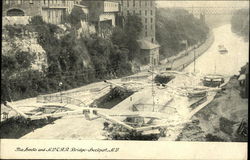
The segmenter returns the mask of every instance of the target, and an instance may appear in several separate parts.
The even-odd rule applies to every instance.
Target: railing
[[[134,76],[129,76],[121,78],[121,81],[125,81],[136,80],[142,80],[147,78],[148,77],[150,76],[148,75],[140,75],[136,76],[132,75]]]
[[[171,98],[167,103],[163,105],[161,104],[154,104],[156,105],[150,104],[145,104],[141,103],[133,104],[131,108],[129,109],[132,110],[134,112],[140,111],[153,112],[157,112],[172,113],[177,112],[176,109],[177,108],[171,107],[169,105],[173,100],[173,98]]]
[[[203,103],[207,100],[207,96],[205,96],[201,98],[197,101],[190,105],[190,108],[194,109],[198,106]]]
[[[47,4],[42,4],[42,7],[45,8],[68,8],[68,5],[65,3],[45,3]]]
[[[37,103],[55,103],[55,102],[67,104],[71,104],[81,107],[85,107],[87,106],[83,101],[69,97],[57,95],[45,95],[47,96],[40,95],[42,96],[37,96]]]
[[[150,112],[156,112],[158,111],[160,106],[164,106],[162,105],[157,105],[159,104],[152,105],[154,104],[150,104],[136,103],[138,104],[133,104],[131,110],[135,112],[139,111]]]
[[[197,44],[197,48],[193,47],[195,46],[191,46],[186,50],[184,50],[180,52],[176,55],[172,56],[161,61],[159,61],[163,64],[167,65],[171,65],[173,67],[173,63],[178,60],[182,58],[187,56],[195,50],[196,54],[196,58],[197,58],[202,54],[210,47],[214,40],[214,36],[212,32],[211,31],[208,35],[208,40],[207,38],[204,42],[200,42]],[[171,69],[180,70],[181,70],[194,61],[191,59],[185,63],[179,65],[174,68]]]
[[[119,12],[119,4],[116,2],[108,2],[104,1],[104,12]]]

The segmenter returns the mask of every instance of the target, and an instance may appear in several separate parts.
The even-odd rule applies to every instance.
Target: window
[[[48,10],[48,19],[50,19],[50,10]]]
[[[44,0],[44,4],[46,4],[46,0]]]
[[[147,18],[145,18],[145,23],[147,23]]]
[[[127,11],[127,15],[129,15],[130,14],[128,9]]]
[[[147,30],[147,25],[145,25],[145,30]]]
[[[135,15],[135,10],[133,10],[133,15]]]
[[[146,30],[145,34],[146,38],[148,36],[147,32]]]
[[[129,0],[127,0],[127,7],[129,7]]]
[[[151,23],[153,23],[153,18],[151,18]]]
[[[145,16],[147,16],[147,10],[145,10]]]
[[[151,23],[151,30],[153,30],[153,25]]]
[[[141,10],[139,10],[139,15],[141,15]]]
[[[151,15],[153,15],[153,11],[151,9]]]
[[[151,42],[154,43],[154,38],[153,39],[152,37]]]
[[[145,0],[145,6],[147,6],[147,1]]]
[[[139,0],[139,5],[141,8],[141,0]]]
[[[133,5],[135,8],[135,0],[133,0]]]
[[[152,0],[150,2],[150,6],[152,6]]]

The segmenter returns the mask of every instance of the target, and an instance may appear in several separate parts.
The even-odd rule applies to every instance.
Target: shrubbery
[[[75,7],[71,10],[73,11],[67,16],[66,15],[65,22],[69,23],[77,29],[81,28],[80,27],[80,22],[81,20],[86,21],[87,18],[86,15],[81,8],[77,7]]]
[[[231,19],[231,25],[232,31],[237,33],[244,37],[247,40],[249,40],[249,9],[242,9],[235,11]]]
[[[174,55],[185,48],[186,46],[181,44],[182,40],[187,40],[189,46],[192,45],[196,44],[197,42],[205,40],[209,31],[209,30],[205,23],[204,23],[200,20],[195,18],[192,14],[189,14],[186,10],[182,9],[167,9],[159,8],[156,12],[156,39],[159,43],[161,46],[160,51],[160,55],[163,57],[169,57]]]
[[[8,35],[10,38],[14,38],[14,36],[20,37],[18,36],[20,36],[22,32],[22,28],[25,26],[22,25],[6,25],[4,26],[7,31],[8,31]]]
[[[60,29],[57,25],[45,23],[40,16],[34,16],[26,27],[34,29],[38,34],[38,42],[47,53],[48,65],[47,71],[43,73],[36,71],[27,70],[19,73],[14,73],[18,70],[28,69],[32,61],[32,57],[30,54],[22,52],[17,52],[15,57],[2,56],[2,69],[4,68],[4,73],[2,73],[2,85],[1,89],[5,94],[1,97],[1,101],[10,100],[10,99],[15,100],[24,98],[37,96],[38,94],[47,93],[58,91],[61,89],[64,90],[80,86],[92,82],[131,74],[131,65],[129,61],[129,53],[127,41],[126,40],[123,46],[122,41],[116,43],[116,41],[102,38],[96,35],[92,35],[88,38],[84,37],[78,38],[74,29],[71,30],[64,35],[58,38],[57,34]],[[72,26],[79,23],[71,19]],[[59,87],[59,82],[63,82],[63,86]],[[76,16],[70,15],[74,18]]]

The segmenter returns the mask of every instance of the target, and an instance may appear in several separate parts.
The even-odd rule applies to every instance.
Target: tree
[[[161,47],[160,50],[160,54],[163,58],[172,56],[185,49],[185,46],[180,44],[183,40],[187,40],[188,44],[189,45],[193,45],[200,41],[201,41],[205,40],[209,31],[209,29],[201,20],[197,19],[191,14],[189,14],[186,10],[182,9],[166,9],[160,8],[156,10],[156,39],[158,43],[159,43]]]
[[[128,41],[126,34],[120,27],[115,27],[113,30],[111,38],[112,43],[118,46],[119,47],[126,47],[126,45]]]
[[[232,31],[237,33],[244,37],[247,41],[249,38],[249,10],[247,9],[240,9],[236,11],[235,11],[231,19],[231,27]]]
[[[17,62],[20,66],[20,67],[25,69],[31,67],[32,62],[34,62],[34,56],[32,56],[29,52],[19,51],[17,53],[16,51],[15,57],[17,61]]]
[[[124,48],[120,49],[118,46],[114,46],[113,50],[112,51],[109,60],[110,58],[110,62],[113,73],[115,73],[115,75],[119,76],[124,75],[128,75],[126,74],[131,73],[132,70],[131,65],[128,61],[128,55],[129,51],[128,50]]]
[[[33,16],[30,21],[29,23],[32,25],[44,25],[45,23],[42,18],[42,16]]]
[[[21,24],[17,24],[19,25],[6,25],[4,26],[5,28],[8,32],[9,37],[12,38],[15,36],[20,36],[22,32],[22,28],[25,27]]]
[[[142,24],[141,18],[136,15],[128,15],[126,21],[124,28],[125,33],[127,37],[127,43],[126,45],[130,52],[129,53],[129,60],[131,60],[137,55],[135,55],[138,51],[139,47],[137,41],[139,38],[140,34],[142,30],[143,25]]]
[[[10,73],[15,71],[18,67],[18,64],[16,58],[12,56],[9,56],[1,55],[1,69],[2,73],[1,71],[2,75],[4,73],[10,72]]]
[[[124,29],[126,34],[128,35],[134,38],[134,39],[138,39],[141,31],[142,31],[142,27],[143,27],[141,18],[139,16],[135,15],[128,15],[125,23]]]
[[[80,28],[80,24],[81,20],[87,21],[86,20],[86,15],[82,9],[78,7],[74,7],[71,12],[66,18],[66,22],[70,23],[74,28],[78,29]]]

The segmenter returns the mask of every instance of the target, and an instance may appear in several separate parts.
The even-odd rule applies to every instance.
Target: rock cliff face
[[[38,44],[36,38],[34,37],[25,37],[19,38],[15,37],[15,38],[8,39],[3,41],[2,44],[2,53],[7,56],[14,56],[17,51],[24,52],[26,52],[30,54],[34,57],[34,60],[31,65],[31,69],[33,70],[37,70],[42,71],[43,68],[47,68],[47,58],[46,53],[42,47]]]
[[[15,35],[10,37],[8,31],[3,28],[3,33],[2,38],[3,36],[2,43],[2,54],[6,56],[16,56],[14,55],[18,52],[24,52],[31,55],[34,58],[31,65],[30,69],[35,70],[42,71],[42,70],[47,68],[48,67],[47,60],[47,56],[45,50],[38,44],[37,40],[37,36],[35,32],[28,32],[27,30],[23,29],[22,31]]]

